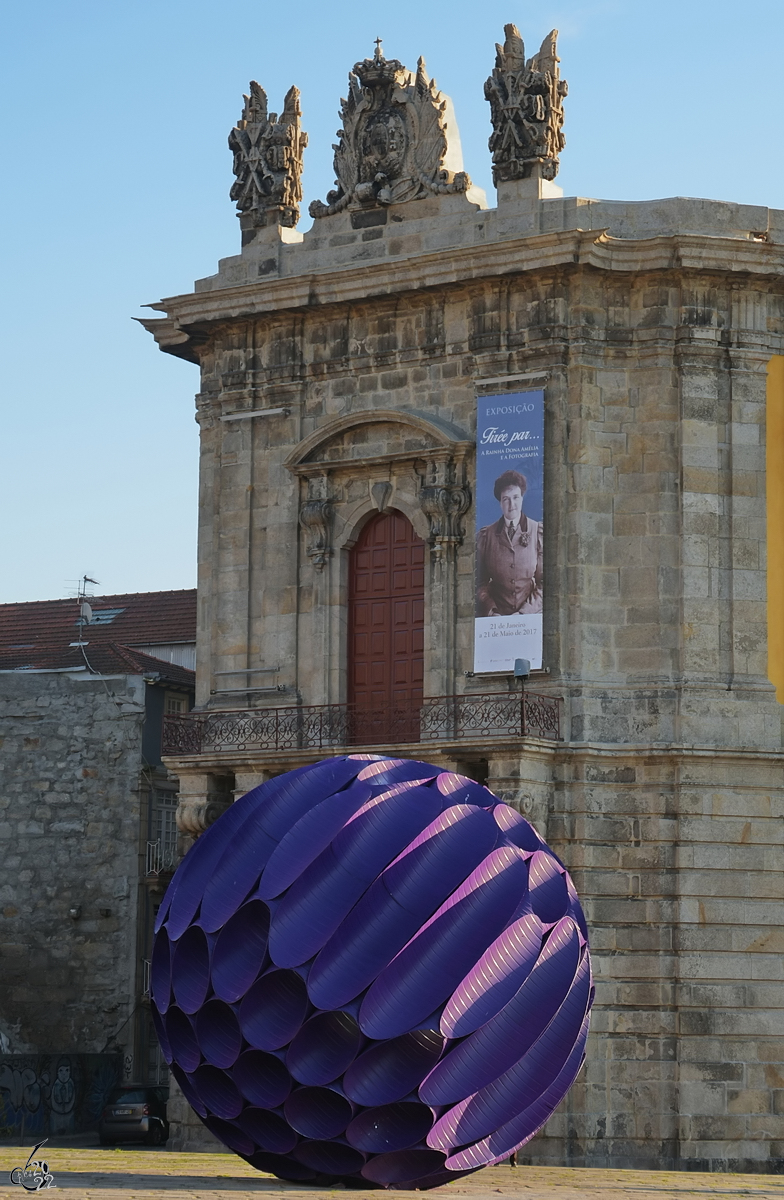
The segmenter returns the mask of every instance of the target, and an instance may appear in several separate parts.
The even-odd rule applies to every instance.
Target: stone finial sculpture
[[[323,217],[346,209],[398,203],[440,194],[465,193],[471,185],[470,177],[449,159],[457,156],[449,154],[447,114],[450,104],[426,73],[424,59],[419,58],[416,76],[397,60],[385,60],[378,40],[374,57],[357,63],[349,75],[349,97],[341,101],[342,128],[338,132],[339,141],[335,148],[336,189],[327,195],[327,204],[315,200],[308,209],[313,217]]]
[[[426,763],[358,754],[330,759],[277,776],[240,798],[200,839],[180,865],[158,912],[151,968],[152,1014],[161,1048],[186,1098],[210,1131],[257,1169],[300,1183],[343,1182],[348,1185],[428,1190],[506,1158],[536,1134],[568,1091],[582,1066],[593,994],[586,924],[576,891],[563,865],[524,817],[476,782]]]
[[[230,191],[230,198],[236,202],[243,229],[276,224],[292,227],[297,223],[302,195],[301,180],[304,150],[308,142],[307,134],[302,130],[298,88],[292,86],[286,95],[280,120],[276,113],[269,113],[266,93],[256,81],[250,81],[250,95],[243,96],[245,103],[242,118],[229,135],[229,146],[234,155],[233,171],[237,178]]]
[[[558,157],[565,144],[563,132],[563,99],[567,93],[567,83],[560,79],[556,46],[557,30],[551,31],[544,40],[539,52],[526,62],[524,43],[516,25],[509,24],[504,26],[505,40],[503,47],[497,44],[496,66],[485,84],[485,95],[490,104],[493,132],[488,143],[493,156],[493,178],[495,184],[526,178],[533,174],[538,163],[541,178],[552,181],[557,174],[559,165]]]

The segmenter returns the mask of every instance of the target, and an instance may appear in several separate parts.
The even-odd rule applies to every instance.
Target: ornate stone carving
[[[462,518],[470,506],[471,500],[469,487],[452,484],[437,486],[424,486],[420,492],[420,504],[428,519],[430,527],[430,545],[458,545],[462,543],[464,535]]]
[[[371,497],[379,513],[383,513],[386,509],[392,494],[393,488],[392,484],[388,481],[380,481],[372,484],[370,488]]]
[[[178,830],[182,833],[197,838],[219,818],[226,810],[230,806],[231,800],[212,795],[202,796],[186,795],[179,798],[176,814],[176,822]]]
[[[300,512],[300,523],[309,538],[307,553],[317,570],[322,570],[332,552],[331,537],[333,506],[329,499],[311,499],[304,503]]]
[[[497,44],[496,66],[485,85],[485,95],[490,104],[493,132],[488,143],[493,156],[493,178],[495,184],[529,177],[538,163],[543,179],[552,180],[557,176],[559,162],[558,157],[565,144],[563,132],[563,100],[568,90],[566,82],[560,79],[556,46],[557,30],[553,30],[543,41],[540,51],[526,63],[524,44],[516,25],[509,24],[504,27],[505,41],[503,47]]]
[[[357,63],[349,75],[349,97],[341,101],[342,128],[338,132],[339,141],[335,148],[336,189],[327,195],[327,204],[315,200],[308,209],[313,217],[322,217],[352,207],[388,205],[422,198],[432,194],[463,193],[471,186],[466,172],[449,170],[445,162],[448,150],[446,113],[449,101],[437,90],[434,80],[427,78],[424,59],[420,58],[415,76],[397,60],[385,60],[378,40],[374,57]]]
[[[292,86],[286,95],[280,120],[276,113],[268,113],[266,93],[256,81],[250,81],[250,95],[244,96],[245,103],[242,118],[229,135],[229,146],[234,155],[233,170],[237,178],[229,194],[235,202],[244,228],[277,224],[292,227],[297,223],[302,195],[301,178],[304,152],[308,139],[300,124],[301,114],[298,89]]]

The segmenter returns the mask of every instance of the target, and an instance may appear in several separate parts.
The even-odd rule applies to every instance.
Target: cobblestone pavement
[[[312,1187],[286,1183],[260,1173],[232,1154],[184,1154],[132,1149],[63,1149],[47,1146],[39,1154],[46,1157],[58,1191],[56,1200],[207,1200],[306,1200],[327,1200],[345,1189]],[[510,1168],[505,1166],[490,1168],[432,1191],[434,1197],[460,1196],[462,1200],[496,1200],[498,1195],[529,1200],[656,1200],[682,1200],[704,1197],[740,1198],[753,1196],[757,1200],[784,1200],[784,1176],[742,1175],[537,1167]],[[9,1174],[14,1167],[24,1165],[29,1149],[0,1146],[0,1200],[18,1200],[32,1194],[10,1184]],[[347,1193],[358,1200],[378,1200],[380,1191],[357,1189]],[[422,1194],[402,1191],[394,1194],[404,1200]]]

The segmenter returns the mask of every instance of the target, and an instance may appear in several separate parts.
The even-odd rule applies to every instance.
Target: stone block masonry
[[[136,979],[136,923],[139,862],[141,731],[144,709],[138,693],[127,689],[126,680],[69,677],[50,673],[5,672],[0,674],[0,1025],[0,1033],[12,1051],[102,1052],[118,1030],[116,1045],[122,1049],[132,1043],[131,1015],[140,981]]]

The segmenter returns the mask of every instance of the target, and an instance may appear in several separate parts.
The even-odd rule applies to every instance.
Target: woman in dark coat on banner
[[[501,507],[501,516],[498,521],[479,530],[477,538],[476,617],[499,616],[542,612],[542,523],[527,516],[523,511],[523,496],[527,488],[526,478],[516,470],[505,471],[495,482],[494,494]]]

